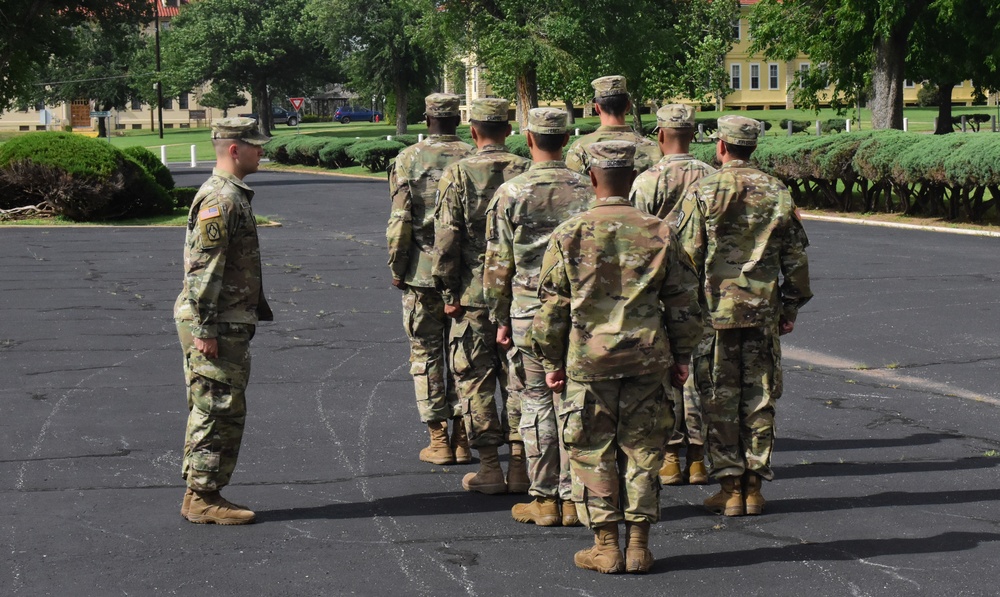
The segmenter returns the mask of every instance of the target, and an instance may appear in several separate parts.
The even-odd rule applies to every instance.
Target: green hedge
[[[199,189],[195,187],[176,187],[168,191],[173,200],[176,208],[189,209]]]
[[[169,169],[160,161],[159,157],[144,147],[138,146],[132,146],[121,149],[125,154],[130,157],[142,166],[145,171],[151,175],[161,187],[168,191],[174,188],[175,182]]]
[[[285,145],[285,150],[288,155],[288,163],[295,165],[300,165],[317,166],[320,162],[319,151],[328,143],[330,139],[325,137],[318,137],[303,135],[297,135]]]
[[[335,138],[327,142],[319,152],[319,164],[324,167],[329,168],[340,168],[355,165],[355,163],[346,150],[358,140],[351,138]]]
[[[404,143],[382,139],[376,140],[366,140],[362,139],[351,145],[346,150],[351,159],[373,172],[382,172],[387,170],[391,161],[400,151],[406,147]]]

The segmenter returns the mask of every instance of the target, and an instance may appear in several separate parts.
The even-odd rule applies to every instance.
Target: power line
[[[50,82],[36,83],[35,85],[43,86],[67,84],[68,83],[73,83],[97,81],[119,79],[142,76],[155,75],[155,72],[146,72],[142,73],[137,73],[104,77],[91,78]]]

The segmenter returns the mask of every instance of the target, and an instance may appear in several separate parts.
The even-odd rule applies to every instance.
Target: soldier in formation
[[[630,203],[642,212],[665,219],[693,185],[706,176],[715,172],[714,168],[694,158],[689,152],[695,133],[695,110],[679,103],[662,106],[657,112],[657,138],[663,157],[656,165],[638,176],[631,189]],[[660,472],[660,481],[665,485],[676,485],[686,482],[693,484],[706,484],[708,479],[704,463],[705,426],[702,406],[711,390],[709,386],[696,387],[694,376],[690,376],[681,392],[667,385],[667,390],[673,396],[675,427],[667,444],[663,467]],[[686,444],[686,467],[681,471],[679,456]],[[715,331],[708,326],[704,336],[709,342]]]
[[[663,387],[669,371],[669,382],[679,389],[687,378],[690,355],[701,338],[698,280],[689,259],[679,249],[671,227],[658,217],[643,214],[628,203],[627,195],[635,175],[633,168],[634,144],[617,140],[590,144],[590,178],[597,194],[589,210],[567,220],[553,232],[544,256],[539,287],[541,306],[533,318],[532,350],[541,357],[550,389],[566,392],[558,410],[566,425],[561,436],[568,450],[572,477],[572,491],[580,519],[595,533],[595,545],[574,555],[576,566],[604,573],[646,573],[654,562],[648,546],[649,528],[660,517],[658,472],[663,460],[663,447],[673,426],[673,406]],[[627,535],[624,558],[619,545],[619,526],[624,521]]]
[[[262,288],[260,252],[255,217],[250,204],[255,193],[242,179],[257,171],[267,137],[258,131],[255,119],[229,118],[212,123],[212,143],[218,160],[211,176],[200,188],[189,211],[184,250],[184,283],[174,307],[174,317],[183,353],[188,412],[182,471],[187,486],[180,514],[190,522],[202,524],[240,525],[254,522],[255,512],[222,498],[220,490],[230,482],[239,455],[246,418],[246,391],[250,373],[250,340],[254,336],[257,322],[274,320]]]
[[[435,258],[433,277],[442,294],[445,315],[451,318],[449,349],[470,446],[479,452],[480,470],[465,476],[462,482],[464,490],[489,494],[526,492],[528,487],[524,448],[518,429],[520,418],[519,394],[507,392],[506,353],[496,345],[497,327],[490,319],[482,284],[486,239],[487,208],[499,186],[529,169],[530,161],[506,151],[505,140],[511,131],[508,100],[493,98],[473,100],[470,113],[472,139],[478,148],[476,153],[448,166],[441,177],[435,219]],[[498,447],[506,442],[512,446],[506,479],[499,462]],[[503,406],[499,414],[494,396],[499,388]]]
[[[656,144],[642,135],[635,132],[626,123],[626,117],[630,112],[632,105],[628,91],[625,77],[618,75],[599,77],[593,81],[595,111],[600,116],[601,125],[595,132],[579,137],[567,151],[566,163],[569,168],[586,176],[589,169],[589,159],[585,150],[590,144],[601,141],[614,140],[627,141],[636,144],[635,169],[641,173],[653,166],[662,156]]]
[[[720,483],[720,491],[704,502],[709,510],[728,516],[761,515],[766,502],[761,493],[762,480],[774,478],[770,464],[774,438],[775,405],[782,392],[779,336],[792,332],[799,309],[811,298],[806,252],[808,241],[787,188],[779,181],[750,166],[748,162],[757,145],[761,130],[759,121],[739,116],[725,116],[718,120],[716,155],[722,166],[718,172],[702,179],[685,197],[668,219],[675,222],[683,251],[691,258],[700,276],[707,319],[715,335],[700,345],[693,362],[696,385],[706,384],[710,389],[706,403],[710,472]]]
[[[458,95],[432,94],[425,99],[428,138],[399,152],[390,176],[392,208],[386,233],[393,286],[402,290],[403,324],[410,343],[410,372],[413,378],[419,418],[428,426],[430,444],[419,452],[419,460],[436,464],[469,463],[472,458],[454,382],[448,379],[450,368],[445,342],[449,326],[444,301],[432,275],[435,236],[434,217],[440,179],[445,167],[473,153],[473,148],[454,135],[460,119]],[[449,420],[453,421],[450,438],[448,428]]]
[[[539,308],[538,283],[543,254],[551,232],[566,219],[587,209],[594,194],[588,180],[567,168],[561,152],[568,140],[566,111],[548,108],[536,108],[529,111],[527,139],[533,163],[527,172],[504,183],[496,192],[487,214],[487,247],[483,276],[484,291],[491,318],[497,325],[497,343],[504,348],[515,347],[509,366],[517,379],[521,400],[520,434],[525,447],[530,483],[529,494],[535,498],[531,503],[514,505],[512,515],[516,521],[546,526],[578,524],[577,514],[572,502],[568,466],[564,449],[559,440],[560,429],[556,413],[557,398],[545,382],[545,372],[529,341],[530,322]]]

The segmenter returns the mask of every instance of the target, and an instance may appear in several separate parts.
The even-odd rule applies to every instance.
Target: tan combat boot
[[[485,446],[479,448],[480,468],[478,472],[466,474],[463,478],[462,483],[463,488],[467,491],[489,494],[501,494],[507,492],[507,485],[505,481],[503,471],[499,462],[497,446]]]
[[[766,502],[764,498],[761,494],[761,489],[763,480],[761,476],[751,471],[746,471],[743,477],[744,483],[745,509],[747,515],[760,515]]]
[[[568,527],[581,526],[580,523],[575,503],[571,501],[561,501],[561,516],[562,526]]]
[[[181,516],[186,519],[189,511],[190,507],[191,500],[194,495],[194,491],[190,488],[186,488],[186,491],[183,498],[182,505],[180,512]]]
[[[221,496],[220,491],[203,492],[193,491],[186,517],[190,522],[201,524],[212,523],[222,525],[239,525],[253,523],[256,515],[250,510],[231,503]]]
[[[450,440],[450,446],[453,452],[456,463],[461,464],[471,463],[472,459],[472,455],[469,444],[466,427],[462,417],[452,419],[453,428]]]
[[[624,559],[619,546],[619,537],[618,526],[616,522],[612,522],[600,526],[594,529],[595,536],[594,547],[576,552],[573,560],[578,568],[597,571],[606,574],[621,573],[625,567]]]
[[[419,459],[422,461],[442,465],[455,463],[454,455],[450,446],[447,427],[447,420],[427,423],[430,436],[430,444],[419,452]]]
[[[667,445],[663,465],[659,472],[660,481],[662,485],[679,485],[684,481],[680,469],[679,458],[680,444]]]
[[[509,493],[526,493],[530,487],[530,480],[527,473],[527,465],[523,442],[511,442],[507,476],[507,485]]]
[[[625,556],[625,565],[627,573],[640,574],[645,574],[652,568],[654,561],[653,555],[648,548],[648,539],[650,527],[650,522],[641,523],[626,523],[626,530],[627,534]]]
[[[719,478],[721,488],[719,492],[704,501],[704,506],[711,511],[715,513],[727,516],[740,516],[744,514],[744,508],[740,477],[730,476]]]
[[[708,477],[704,462],[704,446],[689,444],[687,449],[686,464],[686,476],[689,484],[696,485],[702,485],[708,483]]]
[[[512,509],[512,516],[516,521],[526,523],[533,523],[539,526],[556,526],[561,524],[561,513],[559,507],[559,500],[556,498],[542,497],[537,497],[532,502],[525,504],[515,504]]]

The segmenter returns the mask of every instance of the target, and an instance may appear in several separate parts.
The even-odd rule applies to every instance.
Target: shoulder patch
[[[218,207],[214,205],[214,207],[203,209],[199,211],[198,216],[199,221],[208,219],[212,218],[221,217],[221,213]]]

